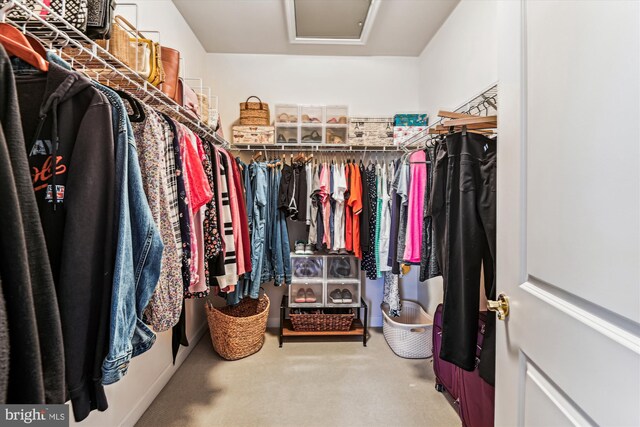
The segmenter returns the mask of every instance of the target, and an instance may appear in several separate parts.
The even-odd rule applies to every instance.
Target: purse
[[[268,126],[270,124],[269,105],[261,101],[261,99],[256,96],[250,96],[246,101],[240,104],[240,125]],[[256,98],[259,102],[248,102],[252,98]]]
[[[127,20],[122,15],[117,15],[112,24],[112,36],[108,45],[108,50],[111,54],[131,68],[138,74],[154,85],[159,85],[164,78],[164,74],[161,61],[159,44],[147,38],[139,31]],[[107,42],[103,40],[97,40],[97,44],[107,49]]]
[[[92,39],[109,39],[111,35],[111,23],[113,19],[113,15],[116,5],[114,0],[88,0],[87,7],[87,24],[85,34]]]
[[[195,120],[200,120],[200,112],[198,98],[194,90],[188,85],[184,83],[183,79],[179,79],[179,91],[183,97],[183,101],[181,105],[187,110],[186,112],[189,116]]]
[[[162,66],[165,74],[164,80],[160,86],[160,89],[168,96],[179,104],[182,104],[182,99],[177,97],[177,92],[179,72],[180,57],[180,53],[178,50],[170,48],[164,46],[160,46]]]
[[[42,2],[53,11],[63,17],[68,22],[80,31],[85,31],[87,24],[87,0],[42,0]],[[43,8],[38,0],[24,0],[23,3],[36,14],[45,20],[48,19],[49,11]],[[12,19],[18,21],[22,21],[29,20],[30,15],[20,9],[14,9],[9,12],[8,16]],[[8,1],[2,1],[3,6]]]

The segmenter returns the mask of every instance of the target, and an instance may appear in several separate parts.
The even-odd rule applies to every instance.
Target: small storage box
[[[311,308],[324,306],[324,285],[320,282],[292,282],[289,288],[289,307],[296,308],[302,308],[306,307]]]
[[[338,280],[336,281],[355,280],[360,280],[360,264],[359,259],[353,256],[329,255],[326,257],[327,261],[327,277],[328,281]]]
[[[347,125],[348,119],[348,106],[326,106],[326,122],[328,125],[332,125],[338,124]]]
[[[304,283],[317,282],[322,283],[324,276],[324,257],[315,255],[303,255],[291,254],[292,281]]]
[[[280,144],[289,143],[299,143],[299,128],[295,125],[287,125],[277,124],[275,129],[276,137],[276,143]]]
[[[299,121],[299,109],[297,105],[283,105],[275,105],[275,115],[274,122],[277,124],[297,124]]]
[[[394,117],[394,126],[428,126],[428,118],[427,114],[396,114]]]
[[[233,126],[233,144],[256,144],[261,145],[270,144],[274,144],[274,127],[270,126]]]
[[[323,133],[322,124],[315,124],[313,125],[303,125],[300,129],[300,142],[304,144],[319,143],[323,143]]]
[[[383,334],[388,344],[395,354],[401,357],[415,359],[432,357],[432,345],[433,318],[427,314],[425,310],[416,302],[402,300],[401,317],[390,317],[388,311],[389,307],[385,304],[381,305],[383,316]]]
[[[428,128],[425,126],[395,126],[394,129],[393,144],[400,145],[406,142],[411,138],[417,134],[426,130]]]
[[[350,144],[355,145],[389,145],[393,143],[394,131],[393,118],[381,117],[377,118],[373,117],[364,118],[366,117],[355,118],[351,117],[349,121],[348,139]]]
[[[327,144],[347,144],[347,125],[327,125],[325,131],[325,140]]]
[[[360,288],[361,290],[360,280],[354,281],[332,282],[327,282],[326,287],[326,307],[360,307],[361,303]]]

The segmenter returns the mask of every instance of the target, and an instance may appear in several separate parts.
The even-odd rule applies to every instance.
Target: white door
[[[510,296],[510,314],[507,321],[497,321],[496,402],[496,425],[558,426],[577,425],[640,426],[640,1],[498,1],[499,44],[499,124],[497,224],[497,290]]]

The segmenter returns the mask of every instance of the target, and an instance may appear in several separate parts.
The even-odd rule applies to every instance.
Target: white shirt
[[[336,202],[334,216],[334,227],[333,250],[345,249],[345,202],[344,195],[347,189],[345,169],[344,164],[334,166],[333,170],[334,188],[333,198]]]

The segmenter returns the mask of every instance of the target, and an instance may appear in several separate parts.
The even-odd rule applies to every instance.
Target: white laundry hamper
[[[387,304],[382,304],[381,307],[383,315],[383,334],[388,344],[395,354],[401,357],[413,359],[428,358],[432,356],[433,349],[432,342],[433,320],[421,306],[415,302],[402,300],[401,316],[397,317],[391,317],[388,312],[389,308]]]

